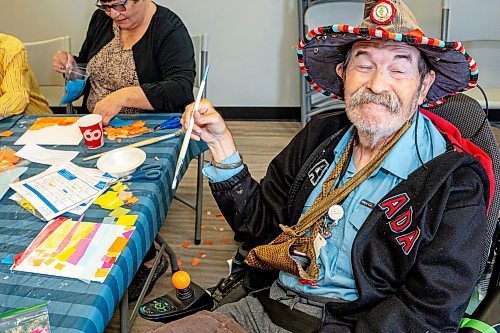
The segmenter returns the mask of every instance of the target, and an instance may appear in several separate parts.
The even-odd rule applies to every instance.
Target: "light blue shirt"
[[[219,182],[224,181],[230,178],[240,172],[244,167],[242,165],[237,168],[233,169],[224,169],[216,168],[210,161],[203,169],[203,174],[212,182]],[[238,162],[241,158],[239,152],[236,152],[219,163],[223,164],[227,164],[234,163]]]
[[[326,245],[321,248],[317,262],[320,268],[319,279],[316,283],[320,285],[319,287],[301,284],[296,276],[284,272],[280,272],[279,278],[283,284],[291,289],[307,294],[315,295],[350,301],[357,299],[358,295],[353,276],[351,261],[351,252],[353,242],[357,233],[372,210],[369,205],[360,203],[364,200],[375,205],[393,188],[408,177],[410,173],[421,166],[414,143],[416,116],[412,124],[395,145],[378,168],[362,183],[353,191],[349,194],[342,204],[344,215],[331,230],[332,236],[326,239]],[[418,112],[419,122],[417,132],[418,147],[423,161],[427,162],[433,158],[445,152],[446,146],[445,140],[428,118]],[[353,127],[351,127],[334,149],[334,162],[311,193],[304,206],[303,213],[308,210],[321,191],[323,183],[336,165],[346,146],[353,132]],[[339,185],[345,184],[357,171],[353,158],[351,159],[346,172]]]
[[[354,191],[349,194],[342,204],[344,215],[332,229],[326,245],[322,247],[317,261],[320,268],[320,278],[316,282],[320,287],[301,284],[296,276],[280,271],[279,279],[285,286],[302,293],[351,301],[357,299],[358,295],[353,276],[351,262],[351,251],[354,238],[372,209],[361,202],[365,200],[375,205],[393,188],[408,177],[408,175],[421,165],[417,155],[414,143],[416,116],[411,126],[395,145],[378,168],[361,184]],[[422,159],[425,163],[446,151],[446,143],[444,139],[428,118],[418,112],[419,122],[417,133],[418,148]],[[353,132],[352,126],[334,149],[334,161],[321,180],[312,191],[303,208],[303,213],[308,210],[321,191],[323,183],[336,165],[346,146]],[[242,166],[237,169],[219,169],[210,164],[202,170],[212,183],[227,180],[242,170]],[[352,157],[346,172],[339,185],[345,184],[357,171]],[[239,161],[240,155],[236,152],[221,163],[233,163]]]

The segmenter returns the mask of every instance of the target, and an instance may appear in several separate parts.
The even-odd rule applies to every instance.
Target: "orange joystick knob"
[[[175,288],[179,290],[180,289],[186,289],[190,284],[190,275],[185,271],[180,270],[174,273],[172,277],[172,283],[174,287]]]
[[[193,295],[193,290],[189,287],[190,283],[190,275],[185,271],[178,271],[173,274],[172,279],[172,283],[173,285],[176,290],[176,294],[177,298],[181,300],[185,300],[191,298]]]

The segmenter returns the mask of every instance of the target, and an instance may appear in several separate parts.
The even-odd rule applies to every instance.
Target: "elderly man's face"
[[[337,74],[344,79],[344,96],[346,104],[346,111],[349,118],[358,130],[377,137],[385,137],[395,132],[410,118],[419,104],[423,103],[425,97],[434,80],[435,75],[432,71],[422,81],[418,67],[420,52],[414,47],[403,43],[379,40],[357,42],[352,46],[351,58],[344,73],[343,64],[337,65]]]

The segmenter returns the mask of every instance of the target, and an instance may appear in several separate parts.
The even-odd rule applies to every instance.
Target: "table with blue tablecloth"
[[[128,207],[133,210],[128,214],[135,214],[139,216],[135,224],[136,229],[126,247],[115,263],[104,283],[93,282],[88,283],[75,279],[21,272],[10,272],[10,265],[0,265],[0,313],[16,308],[25,307],[47,302],[52,332],[103,332],[113,315],[122,297],[159,230],[167,214],[174,192],[171,187],[175,166],[182,142],[182,136],[141,147],[147,154],[146,163],[162,163],[165,171],[158,181],[141,181],[126,183],[139,201]],[[10,255],[14,256],[25,249],[47,223],[32,215],[7,197],[15,193],[10,190],[0,201],[0,259]],[[80,154],[72,162],[79,166],[95,168],[96,160],[83,161],[84,157],[88,156],[156,136],[176,131],[172,129],[154,133],[148,133],[136,138],[110,141],[106,140],[102,148],[91,150],[87,148],[82,140],[79,146],[45,146],[45,148],[65,150],[79,150]],[[5,146],[18,150],[23,146],[13,146],[15,142],[37,118],[37,116],[23,115],[0,120],[0,132],[10,130],[15,133],[9,137],[0,137],[0,147]],[[120,115],[121,119],[145,120],[148,127],[156,126],[166,118],[165,114]],[[181,174],[183,175],[190,161],[207,149],[206,145],[191,140]],[[85,222],[100,222],[111,212],[93,204],[85,213]],[[21,179],[25,179],[44,171],[49,166],[35,163],[31,163]],[[74,219],[75,215],[66,215]]]

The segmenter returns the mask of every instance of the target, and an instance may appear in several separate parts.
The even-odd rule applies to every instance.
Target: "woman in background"
[[[192,42],[187,30],[181,20],[171,11],[148,0],[126,0],[120,1],[102,0],[95,3],[99,9],[92,16],[85,40],[78,56],[74,57],[65,51],[57,51],[53,58],[53,67],[56,72],[65,73],[68,67],[81,63],[87,64],[90,84],[85,87],[83,107],[89,112],[102,114],[104,125],[119,113],[139,113],[145,110],[153,110],[159,112],[183,112],[185,106],[193,100],[193,84],[195,76],[195,66]]]
[[[96,3],[98,9],[92,16],[85,40],[78,56],[74,57],[65,51],[55,52],[53,59],[53,68],[56,72],[63,73],[71,66],[75,66],[79,63],[86,63],[89,74],[89,82],[84,91],[84,106],[90,112],[102,115],[104,125],[119,113],[139,113],[145,110],[152,110],[160,112],[183,112],[185,106],[193,100],[193,84],[195,76],[195,65],[192,41],[185,26],[175,13],[164,7],[157,5],[150,0],[124,0],[120,1],[102,0]],[[136,301],[152,268],[156,250],[151,246],[129,288],[129,301]],[[155,271],[152,282],[147,292],[151,291],[155,281],[167,270],[167,263],[163,256]]]

